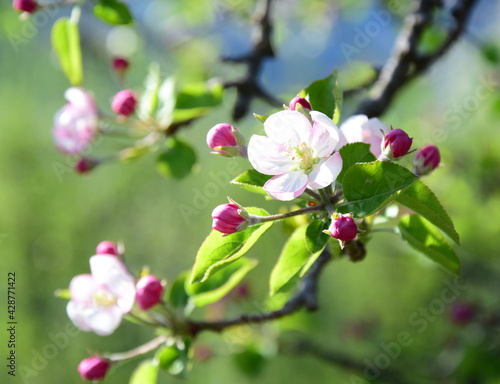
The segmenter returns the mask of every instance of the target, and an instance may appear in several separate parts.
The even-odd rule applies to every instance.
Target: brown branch
[[[284,103],[268,93],[260,84],[258,79],[264,60],[275,55],[271,39],[273,28],[270,17],[272,5],[272,0],[262,0],[259,5],[253,18],[255,23],[252,34],[252,49],[250,53],[239,57],[232,57],[222,58],[222,61],[233,63],[243,63],[247,65],[247,70],[244,76],[234,81],[229,81],[224,84],[225,88],[236,88],[237,92],[237,99],[233,109],[232,116],[234,120],[238,120],[247,114],[250,108],[250,104],[255,97],[261,98],[272,105],[278,107]]]
[[[202,331],[208,330],[216,332],[220,332],[229,327],[238,325],[256,323],[263,323],[272,320],[278,319],[296,312],[303,308],[309,311],[314,311],[318,309],[318,282],[320,274],[324,267],[331,258],[328,248],[325,248],[301,282],[298,290],[292,298],[281,308],[277,310],[265,313],[251,314],[246,314],[234,319],[213,322],[193,321],[188,321],[188,331],[193,337]]]
[[[421,55],[418,51],[418,46],[425,29],[432,21],[432,13],[435,8],[441,6],[441,0],[419,0],[414,11],[406,17],[404,25],[397,39],[391,56],[387,61],[383,68],[379,78],[372,88],[371,95],[359,107],[356,113],[368,115],[370,117],[381,116],[390,105],[396,94],[405,85],[428,68],[448,51],[452,45],[456,42],[464,30],[473,8],[478,0],[457,0],[455,6],[451,9],[451,14],[454,20],[454,24],[448,32],[447,38],[437,50],[427,55]]]

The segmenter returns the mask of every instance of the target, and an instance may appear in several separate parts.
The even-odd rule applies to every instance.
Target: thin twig
[[[451,11],[451,15],[454,19],[454,24],[448,32],[447,37],[440,47],[432,53],[427,55],[418,54],[418,46],[425,29],[432,21],[432,13],[435,8],[442,5],[440,0],[419,0],[416,4],[415,11],[406,17],[404,25],[397,39],[392,53],[383,68],[379,78],[372,88],[371,95],[359,106],[357,113],[373,117],[380,116],[388,108],[398,91],[405,85],[428,68],[448,51],[455,41],[456,42],[464,30],[473,8],[478,0],[458,0]]]
[[[202,331],[208,330],[216,332],[220,332],[229,327],[238,325],[254,323],[263,323],[272,320],[278,319],[296,312],[303,308],[309,311],[314,311],[318,309],[318,282],[320,274],[324,267],[331,258],[331,255],[327,246],[312,266],[309,272],[302,280],[298,290],[294,296],[281,308],[277,310],[265,313],[251,314],[246,314],[234,319],[213,322],[193,321],[188,321],[188,331],[193,337]]]
[[[146,353],[154,350],[160,346],[168,340],[172,336],[166,335],[161,335],[140,346],[126,352],[110,354],[103,356],[112,361],[120,361],[136,357],[142,355]]]
[[[271,38],[273,30],[273,26],[271,19],[272,0],[262,0],[259,4],[255,14],[253,18],[255,23],[252,33],[252,49],[249,53],[242,56],[222,58],[222,61],[232,63],[243,63],[247,65],[247,71],[241,78],[224,83],[225,88],[236,88],[237,92],[237,99],[233,109],[232,116],[234,120],[238,120],[247,114],[250,108],[250,104],[255,97],[261,98],[272,105],[278,107],[282,106],[283,102],[270,94],[260,85],[259,78],[263,63],[266,58],[274,57],[274,51]]]

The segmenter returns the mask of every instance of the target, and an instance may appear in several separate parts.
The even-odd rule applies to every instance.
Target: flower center
[[[117,298],[108,291],[107,291],[103,289],[99,289],[99,290],[95,292],[92,296],[93,301],[96,306],[105,307],[111,307],[117,304]]]
[[[292,160],[298,163],[300,168],[306,171],[310,171],[316,163],[316,159],[313,157],[312,148],[305,143],[301,143],[301,144],[293,149],[294,153],[292,155]]]

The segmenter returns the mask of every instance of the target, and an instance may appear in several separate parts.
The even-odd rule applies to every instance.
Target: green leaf
[[[354,164],[359,163],[372,162],[376,160],[375,156],[371,153],[369,144],[358,142],[354,143],[348,144],[340,148],[339,152],[342,158],[342,169],[337,179],[341,184],[346,171]]]
[[[313,108],[316,111],[322,112],[331,118],[339,120],[340,114],[340,110],[342,103],[342,93],[337,80],[337,69],[331,75],[323,79],[311,83],[307,88],[300,92],[300,97],[307,97]]]
[[[191,277],[191,283],[198,282],[203,282],[216,272],[230,263],[234,262],[246,253],[268,229],[275,223],[272,221],[248,227],[245,231],[238,232],[225,236],[216,230],[212,230],[199,249],[197,254]],[[269,215],[265,210],[258,208],[251,207],[245,208],[247,212],[254,215],[265,216]]]
[[[254,113],[253,116],[262,123],[264,123],[267,119],[270,116],[266,115],[259,115]]]
[[[305,244],[310,253],[315,253],[321,251],[325,246],[329,239],[328,235],[321,231],[328,229],[328,223],[319,220],[315,220],[308,225],[305,236]]]
[[[246,171],[239,175],[231,181],[231,184],[237,185],[249,191],[256,193],[267,195],[266,191],[263,188],[264,185],[272,176],[262,174],[252,168],[251,170]]]
[[[186,281],[188,280],[190,272],[189,271],[183,273],[175,280],[173,284],[171,284],[170,289],[168,293],[168,303],[175,308],[182,308],[187,305],[189,300],[189,296],[185,289]]]
[[[211,82],[207,83],[201,83],[187,84],[177,93],[175,102],[174,119],[176,122],[194,119],[205,115],[209,110],[209,109],[220,105],[223,99],[224,88],[222,83],[218,82]]]
[[[71,300],[71,294],[69,290],[70,289],[56,289],[54,293],[55,296],[59,298],[70,300]]]
[[[228,294],[229,292],[239,284],[249,271],[253,269],[257,265],[257,261],[244,258],[240,258],[240,259],[213,274],[208,279],[201,283],[197,282],[198,283],[189,284],[186,280],[186,292],[191,296],[190,299],[195,306],[201,307],[218,301]]]
[[[450,272],[454,274],[458,275],[460,271],[460,260],[452,248],[445,241],[436,227],[418,215],[405,215],[400,221],[398,225],[399,230],[402,237],[411,247],[420,252]]]
[[[409,208],[422,216],[440,229],[458,244],[460,243],[460,239],[459,235],[456,231],[453,223],[449,216],[433,192],[420,180],[416,180],[411,186],[400,192],[396,199],[397,202]]]
[[[176,82],[175,77],[171,76],[166,79],[162,83],[159,88],[158,95],[158,109],[156,113],[156,119],[159,126],[165,129],[173,122],[174,118],[174,109],[176,101],[175,86]]]
[[[278,260],[271,273],[270,280],[270,294],[273,295],[277,293],[288,291],[294,287],[298,280],[301,270],[308,261],[312,258],[317,258],[323,249],[329,239],[325,233],[321,238],[318,232],[320,228],[316,221],[308,226],[302,226],[296,229],[285,244]],[[316,252],[312,252],[308,249],[307,244],[315,250],[318,249]],[[310,245],[315,242],[317,244]]]
[[[129,384],[156,384],[158,376],[159,369],[159,365],[155,361],[151,360],[145,360],[139,364],[132,374]]]
[[[150,153],[151,149],[151,146],[147,145],[145,146],[140,146],[127,148],[121,151],[119,156],[120,160],[126,163],[130,162],[137,159]]]
[[[99,3],[95,5],[93,10],[95,16],[108,23],[114,25],[124,25],[133,23],[133,18],[131,14],[127,5],[120,1],[116,0],[99,0]]]
[[[175,344],[170,346],[163,347],[156,352],[155,357],[157,360],[161,369],[168,371],[172,366],[179,358],[181,355],[181,353]]]
[[[161,85],[160,68],[158,63],[152,63],[149,68],[148,74],[145,80],[144,85],[145,89],[140,99],[138,108],[137,113],[139,118],[144,121],[148,121],[153,117],[158,106],[159,94],[160,87]]]
[[[338,79],[338,72],[335,68],[333,74],[335,78],[335,86],[333,90],[334,97],[335,101],[335,106],[333,115],[332,119],[334,123],[334,124],[338,124],[339,121],[341,116],[341,111],[343,103],[343,92],[339,84]]]
[[[485,43],[480,47],[482,56],[491,64],[492,64],[496,65],[500,63],[500,51],[497,45],[493,42],[488,42],[486,43]]]
[[[342,184],[344,195],[347,201],[337,206],[337,211],[341,213],[353,213],[354,217],[359,218],[373,214],[384,207],[397,197],[397,192],[411,185],[417,178],[414,174],[407,169],[395,163],[380,161],[369,163],[360,163],[352,165],[345,173]]]
[[[167,149],[157,157],[157,168],[160,173],[166,177],[171,177],[175,179],[183,179],[191,173],[192,169],[196,162],[196,154],[192,147],[187,143],[176,138],[171,138],[166,142]]]
[[[56,53],[61,67],[66,76],[71,84],[75,86],[81,85],[83,81],[82,56],[81,57],[80,38],[77,22],[67,18],[61,18],[55,22],[52,28],[51,37],[53,47]]]
[[[233,354],[234,361],[240,370],[248,376],[254,378],[258,376],[262,371],[264,367],[267,360],[265,356],[260,353],[255,346],[251,345],[246,347],[243,351]]]

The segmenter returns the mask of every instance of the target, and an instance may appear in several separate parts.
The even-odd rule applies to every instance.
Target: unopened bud
[[[334,214],[332,222],[327,230],[323,232],[328,234],[333,237],[341,241],[346,242],[354,239],[357,235],[358,229],[353,219],[350,215]]]
[[[218,206],[213,210],[212,215],[213,221],[212,228],[224,234],[230,234],[241,231],[245,230],[249,224],[248,219],[249,215],[242,207],[234,203],[227,204],[223,204]]]
[[[78,366],[78,371],[81,376],[83,380],[100,380],[104,378],[110,366],[110,361],[99,356],[95,356],[82,360]]]
[[[132,90],[126,89],[128,90],[123,90],[117,93],[114,97],[112,103],[112,110],[119,115],[127,117],[134,113],[137,104],[137,100],[135,95]]]
[[[244,138],[238,130],[230,124],[220,123],[211,128],[207,134],[206,141],[208,146],[215,152],[211,153],[229,157],[234,157],[238,156],[247,157],[247,151]]]
[[[459,325],[466,325],[471,322],[475,315],[475,308],[469,303],[464,302],[458,303],[453,304],[449,314],[450,319],[454,324]]]
[[[310,111],[312,110],[312,107],[308,100],[304,98],[297,96],[290,101],[289,105],[289,109],[295,111],[297,108],[297,104],[301,105],[304,108]]]
[[[437,147],[433,145],[428,145],[423,148],[419,151],[417,153],[414,160],[414,173],[419,176],[427,175],[440,165],[440,153]]]
[[[19,12],[24,12],[31,13],[35,12],[38,8],[38,3],[34,0],[13,0],[13,8]]]
[[[119,75],[124,74],[129,67],[129,62],[126,58],[117,56],[113,58],[112,65],[113,70],[117,72]]]
[[[90,158],[82,158],[77,161],[77,162],[74,167],[75,171],[80,174],[84,174],[88,173],[95,168],[100,164],[100,162],[94,159]]]
[[[101,241],[96,248],[96,254],[99,255],[107,254],[109,255],[113,255],[117,256],[118,254],[118,248],[116,243],[109,241]]]
[[[390,160],[399,158],[407,154],[411,147],[412,143],[412,138],[410,138],[406,132],[400,129],[394,129],[389,132],[384,138],[381,149],[383,156]]]
[[[163,294],[164,288],[159,279],[152,275],[146,275],[139,279],[136,285],[136,302],[139,307],[143,310],[147,310],[160,302]]]

